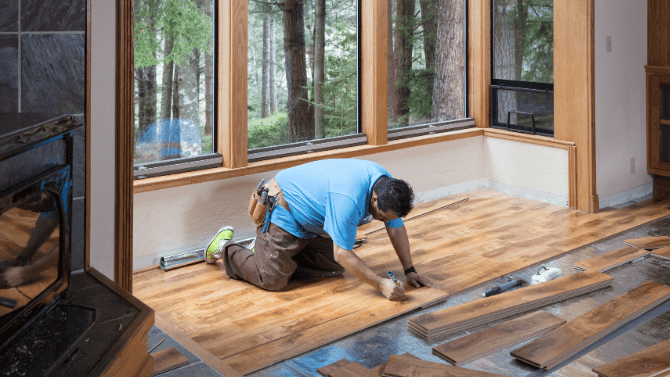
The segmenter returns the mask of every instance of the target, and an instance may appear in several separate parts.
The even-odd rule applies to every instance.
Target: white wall
[[[91,191],[90,195],[91,205],[90,234],[90,265],[113,280],[114,275],[114,216],[115,206],[114,202],[115,140],[115,23],[115,1],[103,0],[91,0],[91,81],[91,149],[90,158],[91,168],[90,177]]]
[[[646,172],[646,118],[645,95],[645,75],[644,66],[647,60],[647,0],[595,0],[595,83],[596,165],[597,191],[601,208],[619,204],[647,195],[651,194],[651,177]],[[635,173],[631,175],[630,162],[631,158],[635,158]],[[607,52],[607,36],[611,36],[612,44],[611,52]]]
[[[418,203],[480,188],[490,188],[561,205],[566,206],[568,193],[567,150],[479,136],[365,156],[359,158],[377,162],[383,166],[395,177],[406,180],[413,186]],[[247,205],[250,192],[262,178],[269,179],[278,172],[272,172],[161,190],[134,194],[134,219],[133,240],[135,269],[158,264],[160,254],[170,254],[203,247],[221,226],[232,225],[235,230],[235,239],[251,238],[256,232],[247,212]]]

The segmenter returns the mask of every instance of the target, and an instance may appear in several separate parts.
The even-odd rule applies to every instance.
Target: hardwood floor
[[[622,377],[634,375],[637,376],[653,376],[662,374],[670,371],[670,339],[656,344],[650,347],[607,364],[593,368],[594,372],[603,377]]]
[[[347,273],[340,277],[308,281],[293,281],[287,291],[275,293],[264,291],[244,282],[231,280],[226,275],[222,264],[209,265],[202,263],[166,272],[159,269],[144,271],[134,275],[134,294],[196,342],[240,372],[248,373],[310,350],[403,313],[446,299],[451,294],[469,289],[534,264],[556,257],[576,248],[670,214],[667,201],[658,202],[648,201],[622,208],[591,214],[487,190],[479,190],[418,205],[409,216],[414,216],[467,197],[469,201],[406,223],[415,267],[435,282],[439,289],[409,290],[405,302],[389,302],[376,291]],[[355,251],[377,274],[384,275],[389,268],[403,281],[402,268],[385,233],[370,235],[368,242]],[[363,233],[379,228],[378,222],[360,228]]]

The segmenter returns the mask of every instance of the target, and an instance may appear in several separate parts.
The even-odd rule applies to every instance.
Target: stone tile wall
[[[74,114],[84,122],[85,117],[86,83],[86,12],[87,0],[0,0],[0,112],[37,112]],[[85,203],[85,130],[82,126],[75,137],[75,150],[73,194],[74,199],[72,220],[73,270],[84,269]]]

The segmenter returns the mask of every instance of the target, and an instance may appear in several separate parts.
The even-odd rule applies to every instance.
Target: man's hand
[[[380,291],[384,294],[384,296],[390,300],[398,300],[404,296],[405,290],[402,286],[397,285],[393,280],[384,278],[380,283],[379,286]]]
[[[426,277],[422,276],[415,272],[412,272],[407,275],[406,274],[407,282],[408,284],[416,288],[418,288],[422,286],[425,286],[433,288],[435,287],[434,283],[429,279]]]

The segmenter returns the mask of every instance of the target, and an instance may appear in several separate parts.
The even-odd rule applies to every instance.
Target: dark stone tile
[[[85,36],[69,34],[27,34],[22,36],[22,77],[21,112],[27,112],[85,113]]]
[[[73,151],[73,198],[83,197],[86,192],[85,182],[86,168],[86,149],[85,130],[85,126],[81,126],[75,131]]]
[[[97,308],[99,311],[99,323],[102,324],[126,316],[135,316],[139,313],[138,309],[110,289],[102,284],[98,285],[74,292],[74,298],[70,304]]]
[[[72,270],[74,271],[83,270],[85,266],[85,198],[73,200],[72,211],[73,209],[72,218],[72,236],[71,240],[72,260]]]
[[[0,70],[0,112],[18,112],[18,35],[0,35],[0,67],[3,67]],[[2,10],[0,7],[0,22],[2,22]]]
[[[85,272],[79,272],[77,273],[73,273],[71,277],[70,286],[74,294],[76,295],[78,291],[86,289],[94,286],[100,283],[95,279]]]
[[[0,32],[14,32],[18,31],[18,10],[19,0],[2,0],[0,3]]]
[[[22,31],[86,31],[86,0],[21,0],[21,25]]]

